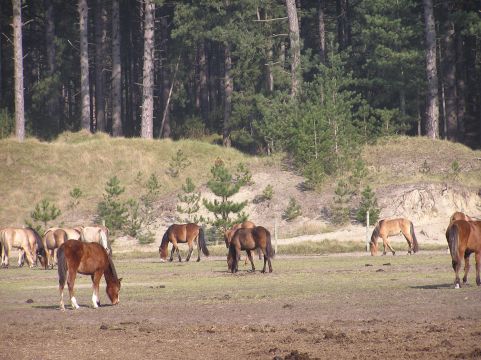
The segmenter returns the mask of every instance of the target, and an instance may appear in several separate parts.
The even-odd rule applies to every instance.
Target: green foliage
[[[100,218],[105,221],[105,225],[113,232],[117,230],[122,230],[127,220],[127,208],[124,202],[120,201],[120,196],[126,189],[120,185],[120,180],[115,176],[110,178],[106,184],[105,191],[102,201],[98,203],[97,211]]]
[[[427,161],[428,160],[424,160],[424,161],[419,171],[423,174],[429,174],[431,170],[431,169]]]
[[[358,158],[354,163],[351,173],[349,177],[349,184],[352,188],[352,190],[353,194],[357,194],[359,190],[362,185],[363,180],[364,180],[368,173],[368,172],[362,159]]]
[[[7,109],[3,108],[4,109],[0,109],[0,139],[6,138],[10,136],[13,133],[15,125],[15,121],[13,116],[9,113]]]
[[[461,170],[461,167],[458,161],[456,160],[454,160],[451,164],[451,168],[450,177],[451,177],[453,181],[457,181],[459,178]]]
[[[43,223],[44,228],[42,229],[45,230],[48,228],[48,222],[56,219],[61,213],[60,209],[55,206],[57,205],[50,203],[47,199],[43,199],[40,203],[37,203],[34,210],[30,214],[30,216],[34,221]]]
[[[183,152],[183,151],[179,149],[176,153],[176,155],[171,158],[167,172],[170,176],[174,178],[178,177],[181,171],[191,164],[190,160],[187,157]]]
[[[303,214],[302,213],[302,212],[300,204],[298,204],[295,198],[291,197],[290,196],[289,202],[286,209],[284,211],[282,216],[284,220],[291,221],[293,220]]]
[[[179,202],[177,205],[177,210],[178,212],[186,215],[186,217],[182,219],[183,222],[187,222],[200,223],[204,219],[195,215],[200,209],[200,205],[201,193],[198,191],[196,191],[196,187],[191,178],[187,177],[186,182],[182,186],[183,193],[177,195]]]
[[[231,227],[234,223],[241,222],[247,219],[247,215],[241,212],[247,204],[247,201],[237,203],[228,199],[237,194],[242,186],[246,185],[250,178],[250,173],[244,165],[238,167],[238,171],[233,176],[225,166],[222,160],[217,160],[215,164],[211,169],[211,178],[207,184],[208,188],[212,191],[214,195],[220,198],[220,200],[209,201],[203,198],[203,203],[207,210],[211,212],[214,216],[214,220],[209,221],[214,227],[219,228],[223,231]],[[235,219],[230,218],[230,214],[238,215]]]
[[[130,199],[125,203],[126,211],[125,229],[129,235],[137,238],[141,244],[147,244],[152,242],[155,240],[153,234],[148,228],[155,222],[156,215],[154,206],[160,195],[160,190],[161,186],[157,176],[152,173],[144,184],[142,180],[142,174],[138,173],[136,181],[142,188],[143,193],[138,200],[134,199]]]
[[[378,221],[380,213],[380,209],[377,203],[377,199],[372,189],[368,186],[366,186],[363,191],[361,195],[362,197],[360,203],[359,208],[356,214],[356,219],[363,224],[366,225],[366,215],[369,210],[370,224],[374,224]]]
[[[75,208],[79,205],[80,201],[80,199],[83,195],[83,193],[80,188],[76,187],[69,192],[70,199],[71,198],[70,202],[68,206],[70,209],[74,209]]]
[[[348,223],[350,218],[350,209],[349,205],[352,193],[350,189],[348,184],[344,180],[340,180],[337,184],[335,191],[334,203],[331,206],[332,222],[337,225],[342,225]]]
[[[271,201],[274,195],[273,185],[269,184],[263,189],[262,194],[256,196],[254,200],[254,203],[260,203],[266,201]]]

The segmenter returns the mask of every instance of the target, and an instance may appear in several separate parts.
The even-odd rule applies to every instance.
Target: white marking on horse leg
[[[460,286],[457,282],[455,285],[455,289],[459,289],[460,287]]]
[[[74,309],[78,309],[79,307],[79,306],[77,302],[75,297],[72,297],[71,300],[72,308]]]
[[[96,308],[98,308],[98,304],[97,304],[99,300],[96,294],[95,295],[95,291],[92,296],[93,307]]]

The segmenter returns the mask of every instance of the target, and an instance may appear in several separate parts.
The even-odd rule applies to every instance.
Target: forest
[[[359,147],[382,136],[400,134],[445,139],[479,148],[481,141],[481,0],[284,0],[219,0],[139,1],[117,0],[40,1],[0,0],[0,137],[16,136],[21,142],[26,135],[49,141],[64,131],[106,132],[113,136],[172,139],[213,137],[218,143],[256,154],[287,153],[311,183],[318,183],[327,175],[353,170]]]

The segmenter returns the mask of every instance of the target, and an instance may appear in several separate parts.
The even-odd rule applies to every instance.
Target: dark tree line
[[[315,153],[316,159],[324,141],[321,132],[331,126],[334,133],[364,141],[386,134],[397,133],[445,138],[477,147],[481,144],[481,0],[422,0],[243,0],[139,1],[117,0],[38,1],[0,0],[0,134],[16,133],[20,140],[23,132],[48,140],[63,131],[84,129],[109,133],[114,136],[171,137],[194,137],[209,133],[221,134],[224,145],[234,144],[248,151],[292,150],[294,137],[298,143],[306,141],[295,128],[299,122],[307,121],[315,138],[303,151]],[[332,120],[325,97],[348,91],[351,100],[343,104],[351,115],[348,121],[356,131],[347,130],[340,120]],[[307,119],[312,112],[298,115],[316,101],[319,106],[312,121]],[[285,106],[285,115],[293,120],[283,123],[281,114]],[[284,125],[285,137],[275,129]],[[343,83],[338,89],[325,87],[331,85]]]

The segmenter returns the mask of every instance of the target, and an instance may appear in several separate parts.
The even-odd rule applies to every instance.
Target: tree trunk
[[[336,0],[337,20],[337,24],[338,38],[339,48],[342,50],[346,49],[350,44],[351,34],[350,25],[349,0]]]
[[[23,142],[25,137],[25,128],[24,105],[23,67],[23,58],[22,35],[22,25],[21,4],[21,0],[12,0],[13,14],[13,24],[12,22],[14,39],[13,38],[14,46],[14,74],[15,86],[14,84],[15,92],[15,112],[16,136],[18,141]]]
[[[90,122],[90,91],[89,70],[88,47],[88,9],[87,0],[78,0],[78,7],[80,31],[80,61],[81,83],[81,128],[91,131]]]
[[[209,100],[207,71],[208,73],[207,61],[205,45],[205,41],[201,40],[199,43],[199,75],[200,97],[200,104],[201,114],[203,122],[207,125],[209,114]]]
[[[426,44],[425,42],[426,60],[427,90],[426,111],[426,135],[434,140],[439,137],[439,111],[438,88],[438,80],[436,60],[436,35],[432,0],[423,0],[425,23],[425,30]]]
[[[143,71],[143,89],[142,110],[141,133],[141,137],[151,139],[153,138],[153,95],[154,61],[154,19],[155,3],[151,0],[145,0],[144,23],[144,48]]]
[[[123,134],[122,129],[122,109],[121,102],[122,104],[121,81],[121,56],[120,47],[121,43],[120,34],[120,23],[119,4],[119,0],[112,0],[112,73],[111,77],[112,87],[111,93],[112,99],[112,132],[113,136],[120,136]]]
[[[455,36],[454,25],[453,21],[450,18],[450,2],[444,1],[442,3],[444,36],[443,34],[444,56],[442,60],[444,89],[445,103],[445,116],[447,134],[447,139],[457,142],[458,136],[457,114],[456,107],[456,53],[454,37]]]
[[[296,7],[295,0],[286,0],[287,13],[289,22],[289,33],[291,53],[292,60],[291,63],[291,97],[295,98],[298,94],[299,90],[300,66],[300,35],[299,26]]]
[[[225,43],[224,52],[224,108],[223,131],[223,145],[227,147],[231,147],[231,144],[229,124],[232,106],[233,81],[231,77],[231,69],[232,63],[230,49],[229,45]]]
[[[318,20],[319,42],[319,50],[320,62],[323,64],[327,63],[326,62],[326,57],[325,38],[326,36],[325,29],[324,12],[325,0],[318,0]]]
[[[163,113],[161,126],[160,133],[160,137],[165,138],[169,138],[171,135],[171,131],[169,102],[171,84],[170,73],[168,65],[167,57],[168,47],[168,20],[166,16],[163,16],[160,21],[161,27],[161,53],[163,54],[162,59],[161,73],[162,81],[162,113]]]
[[[104,0],[96,0],[95,23],[95,42],[96,46],[95,57],[95,94],[96,130],[98,131],[105,132],[107,127],[106,125],[105,106],[105,76],[104,72],[105,64],[107,31],[106,27],[107,19],[107,14]]]
[[[463,36],[458,31],[456,34],[456,41],[457,63],[456,86],[457,96],[456,100],[457,121],[457,125],[458,141],[464,141],[464,134],[465,132],[464,121],[466,110],[466,68],[464,52],[464,45]]]
[[[56,77],[57,70],[56,61],[55,31],[55,26],[52,0],[44,0],[45,10],[45,35],[47,58],[48,76],[52,78]],[[61,106],[60,102],[61,90],[56,80],[53,83],[54,88],[50,96],[48,97],[46,106],[47,108],[47,113],[50,123],[54,124],[57,131],[60,131],[60,118]]]

